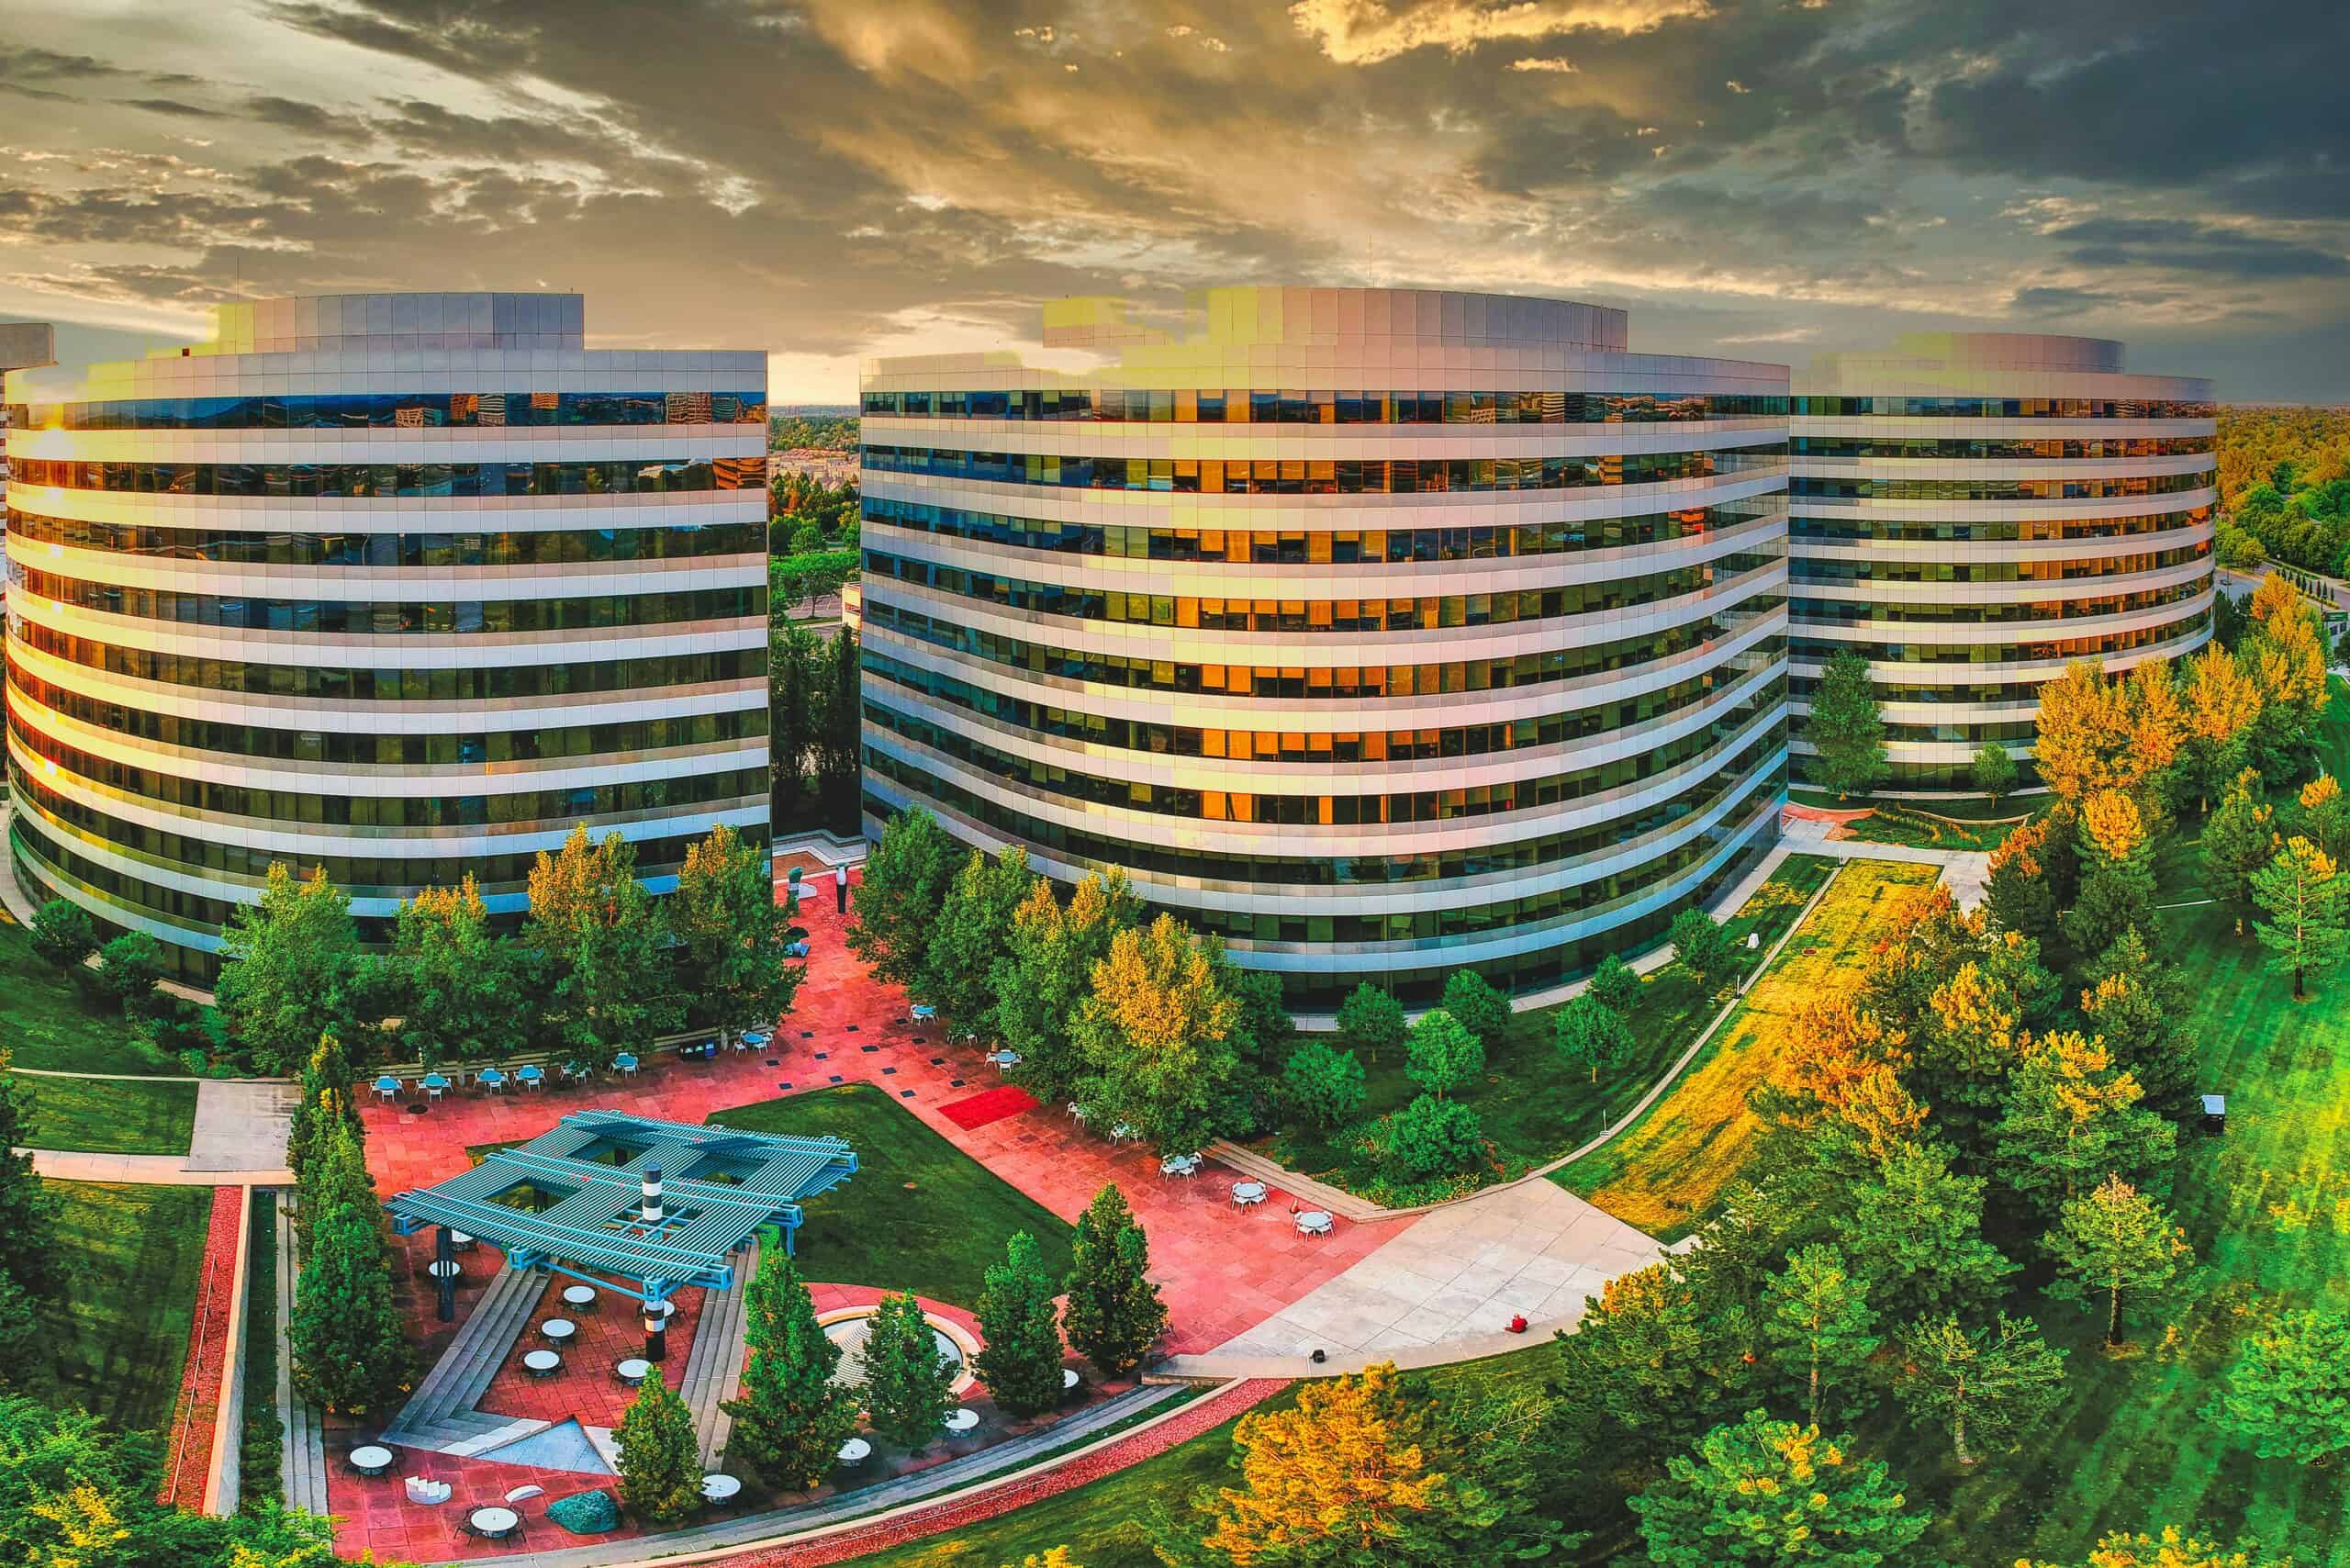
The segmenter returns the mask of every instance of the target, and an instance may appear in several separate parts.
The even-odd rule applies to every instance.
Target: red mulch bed
[[[245,1197],[241,1187],[215,1187],[205,1256],[197,1284],[197,1303],[184,1367],[181,1388],[168,1436],[167,1461],[157,1501],[190,1509],[201,1507],[211,1467],[213,1441],[220,1398],[235,1278],[236,1237]]]
[[[968,1131],[1039,1107],[1039,1102],[1026,1091],[1016,1086],[1006,1085],[942,1104],[938,1108],[939,1114]]]

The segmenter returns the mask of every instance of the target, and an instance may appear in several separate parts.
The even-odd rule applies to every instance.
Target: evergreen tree
[[[2063,1398],[2063,1351],[2047,1347],[2031,1317],[2013,1318],[2000,1311],[1992,1325],[1969,1331],[1953,1316],[1918,1319],[1901,1335],[1902,1362],[1895,1391],[1913,1419],[1947,1427],[1959,1464],[1973,1465],[1979,1456],[1969,1450],[1969,1438],[1998,1451],[2009,1449],[2047,1417]]]
[[[667,907],[668,922],[682,948],[686,967],[677,982],[690,999],[692,1025],[727,1029],[772,1028],[789,1011],[808,970],[788,954],[798,935],[791,920],[795,910],[778,901],[767,846],[743,840],[730,825],[722,824],[689,846]]]
[[[751,1357],[743,1375],[741,1396],[722,1406],[733,1420],[726,1453],[774,1484],[788,1490],[808,1490],[820,1484],[837,1461],[837,1450],[856,1430],[858,1413],[855,1398],[832,1382],[842,1352],[820,1327],[811,1294],[786,1248],[764,1248],[747,1294],[746,1340]]]
[[[1473,1085],[1484,1073],[1485,1049],[1482,1039],[1442,1008],[1429,1010],[1412,1026],[1408,1036],[1406,1076],[1439,1101],[1454,1092]]]
[[[2345,795],[2337,778],[2329,774],[2319,778],[2303,786],[2297,798],[2293,818],[2294,833],[2312,843],[2317,848],[2339,861],[2350,844],[2350,795]]]
[[[924,976],[930,938],[963,855],[954,840],[928,812],[914,807],[891,817],[867,857],[844,936],[847,946],[882,980],[910,988],[918,987]]]
[[[1559,1388],[1565,1422],[1590,1432],[1595,1450],[1639,1462],[1654,1462],[1669,1450],[1684,1446],[1753,1393],[1748,1325],[1731,1302],[1699,1298],[1690,1275],[1662,1262],[1608,1280],[1572,1333],[1559,1332]]]
[[[305,1204],[309,1251],[297,1282],[289,1336],[293,1356],[293,1377],[307,1397],[336,1415],[388,1415],[413,1383],[414,1351],[405,1339],[395,1301],[384,1217],[356,1141],[339,1121],[329,1126]]]
[[[1035,1237],[1024,1231],[1011,1237],[1005,1260],[987,1267],[985,1290],[977,1307],[983,1342],[975,1369],[1000,1407],[1016,1418],[1039,1415],[1056,1406],[1064,1395],[1062,1371],[1063,1350],[1055,1302],[1055,1283],[1043,1266]]]
[[[56,1229],[61,1207],[34,1170],[28,1122],[30,1097],[11,1070],[12,1051],[0,1045],[0,1279],[6,1279],[29,1296],[53,1296],[65,1282]]]
[[[663,1381],[656,1369],[645,1377],[613,1433],[620,1450],[618,1462],[621,1498],[630,1510],[658,1526],[680,1519],[700,1505],[702,1472],[693,1416],[680,1396]]]
[[[683,1013],[669,958],[670,934],[664,911],[638,879],[635,848],[616,831],[593,843],[584,825],[575,825],[559,853],[539,852],[528,880],[529,907],[522,938],[539,968],[536,998],[565,1062],[580,1068],[600,1067],[620,1051],[635,1048],[679,1022]]]
[[[1475,970],[1456,970],[1447,980],[1440,1007],[1474,1036],[1481,1047],[1490,1050],[1504,1041],[1512,1014],[1507,998]]]
[[[1975,790],[1988,799],[1995,807],[2005,801],[2017,787],[2019,769],[2012,753],[1998,742],[1986,742],[1975,752],[1970,769],[1971,781]]]
[[[2107,1344],[2121,1345],[2121,1310],[2124,1292],[2160,1290],[2194,1260],[2183,1233],[2161,1206],[2118,1177],[2109,1177],[2100,1186],[2064,1204],[2046,1242],[2061,1275],[2049,1293],[2060,1299],[2092,1300],[2101,1292],[2108,1302]]]
[[[771,804],[778,835],[819,824],[808,814],[811,755],[815,739],[821,643],[813,633],[789,621],[789,599],[782,594],[770,594],[769,670],[771,721],[770,753],[773,785]]]
[[[2248,1443],[2262,1459],[2284,1458],[2304,1464],[2322,1464],[2350,1450],[2350,1318],[2336,1309],[2290,1311],[2243,1340],[2221,1389],[2203,1413],[2227,1435]]]
[[[1572,1066],[1588,1070],[1590,1081],[1595,1083],[1601,1070],[1617,1067],[1629,1057],[1635,1043],[1630,1028],[1620,1014],[1588,992],[1569,1001],[1554,1016],[1554,1044],[1562,1058]]]
[[[38,911],[29,933],[30,946],[38,957],[69,976],[74,975],[100,945],[95,924],[81,907],[62,899],[50,901]]]
[[[476,878],[468,871],[457,888],[425,888],[398,908],[392,959],[402,1009],[398,1040],[427,1072],[447,1061],[477,1060],[501,1048],[511,1038],[514,991],[512,946],[493,933]]]
[[[1348,1047],[1375,1063],[1382,1049],[1394,1050],[1404,1044],[1408,1032],[1403,1008],[1389,991],[1363,981],[1340,1003],[1335,1018],[1338,1036]]]
[[[858,635],[845,624],[835,634],[822,660],[822,700],[819,708],[813,762],[814,784],[828,826],[837,834],[856,833],[861,816],[861,662]]]
[[[2200,842],[2205,885],[2212,897],[2233,916],[2239,935],[2255,907],[2252,877],[2273,861],[2279,845],[2272,809],[2259,799],[2260,775],[2248,769],[2236,775],[2208,820]]]
[[[1897,1150],[1877,1173],[1857,1183],[1850,1193],[1850,1207],[1835,1226],[1841,1245],[1868,1282],[1871,1298],[1883,1311],[1902,1316],[1975,1307],[1990,1299],[2016,1267],[1981,1235],[1984,1179],[1953,1173],[1945,1148],[1911,1146]]]
[[[912,1294],[885,1295],[873,1316],[866,1347],[863,1396],[877,1435],[918,1455],[938,1436],[943,1421],[953,1407],[954,1366],[938,1350],[935,1334]]]
[[[1722,925],[1699,907],[1692,906],[1678,912],[1668,929],[1668,938],[1674,949],[1673,962],[1703,989],[1710,991],[1729,976],[1734,962],[1734,947]]]
[[[357,938],[347,897],[328,879],[322,866],[303,881],[285,863],[272,863],[260,901],[234,911],[224,932],[224,963],[217,989],[218,1004],[255,1067],[265,1072],[284,1072],[304,1060],[323,1034],[346,1032],[345,1004],[358,968]]]
[[[1104,1187],[1080,1217],[1074,1239],[1072,1269],[1064,1284],[1068,1299],[1064,1324],[1070,1344],[1107,1378],[1123,1378],[1141,1363],[1166,1331],[1169,1319],[1156,1285],[1148,1280],[1148,1240],[1115,1184]]]
[[[1695,1460],[1676,1455],[1668,1461],[1666,1477],[1629,1501],[1651,1563],[1665,1568],[1876,1568],[1914,1562],[1909,1550],[1929,1527],[1929,1516],[1909,1510],[1906,1496],[1881,1462],[1860,1462],[1851,1451],[1850,1439],[1824,1439],[1816,1428],[1775,1421],[1755,1409],[1738,1424],[1717,1427],[1697,1444]]]
[[[2064,917],[2065,933],[2076,953],[2099,954],[2129,930],[2154,933],[2156,889],[2152,841],[2138,807],[2130,796],[2114,789],[2092,794],[2081,806],[2081,823],[2089,845],[2074,908]]]
[[[2199,1066],[2194,1036],[2183,1024],[2192,1006],[2191,988],[2181,967],[2153,958],[2141,935],[2131,931],[2090,964],[2079,1004],[2084,1016],[2111,1051],[2115,1064],[2132,1073],[2143,1091],[2145,1108],[2177,1121],[2199,1113]]]
[[[1833,1247],[1813,1244],[1787,1254],[1785,1271],[1766,1282],[1763,1290],[1762,1327],[1778,1369],[1801,1383],[1807,1422],[1817,1427],[1833,1393],[1840,1416],[1858,1415],[1861,1370],[1882,1340],[1873,1331],[1877,1318],[1868,1304],[1866,1284],[1849,1271],[1841,1254]]]
[[[2261,701],[2259,691],[2235,657],[2216,639],[2187,664],[2182,690],[2188,729],[2183,758],[2188,780],[2202,810],[2242,771],[2248,755],[2249,734],[2258,716]]]
[[[1883,717],[1866,658],[1852,649],[1841,649],[1828,660],[1810,699],[1802,734],[1815,754],[1815,778],[1841,801],[1855,793],[1866,793],[1885,777],[1888,767]]]
[[[1104,875],[1089,874],[1078,883],[1064,909],[1048,880],[1037,877],[1013,916],[1004,955],[991,973],[997,1029],[1003,1046],[1022,1056],[1015,1076],[1047,1100],[1058,1100],[1074,1092],[1084,1070],[1070,1029],[1097,965],[1106,958],[1117,933],[1136,925],[1140,908],[1120,870]]]
[[[2115,1174],[2138,1186],[2167,1191],[2167,1169],[2176,1150],[2176,1127],[2139,1104],[2143,1093],[2133,1077],[2116,1068],[2102,1038],[2086,1039],[2076,1032],[2062,1031],[2040,1037],[2027,1048],[2023,1064],[2015,1075],[2007,1113],[1995,1130],[1994,1144],[2009,1185],[2048,1219],[2065,1204]]]
[[[1610,952],[1600,959],[1588,983],[1585,993],[1620,1016],[1628,1014],[1638,1001],[1642,981],[1639,974],[1618,955]]]
[[[354,1095],[354,1070],[336,1036],[330,1034],[319,1040],[303,1070],[289,1127],[286,1163],[306,1194],[319,1166],[317,1159],[330,1140],[330,1129],[339,1126],[364,1150],[366,1133]]]
[[[1292,1052],[1282,1069],[1282,1084],[1287,1098],[1298,1117],[1325,1131],[1344,1124],[1360,1111],[1365,1100],[1365,1073],[1361,1062],[1351,1051],[1337,1048],[1318,1039],[1301,1046]]]
[[[1029,869],[1024,849],[1008,846],[991,858],[974,849],[964,861],[944,895],[926,948],[917,992],[950,1018],[960,1031],[986,1038],[998,1037],[994,973],[1008,953],[1015,915],[1039,879]]]
[[[2329,969],[2338,965],[2350,948],[2350,885],[2339,877],[2335,860],[2301,837],[2289,838],[2269,865],[2252,874],[2252,898],[2270,918],[2255,924],[2255,934],[2267,953],[2271,971],[2291,973],[2295,1001],[2306,997],[2305,977],[2309,969]]]
[[[2200,1538],[2174,1526],[2165,1526],[2157,1535],[2116,1531],[2102,1536],[2087,1558],[2076,1563],[2057,1564],[2027,1559],[2020,1560],[2014,1568],[2296,1568],[2292,1560],[2274,1558],[2240,1546],[2232,1548]],[[2224,593],[2216,598],[2221,605],[2229,602]]]
[[[2058,911],[2043,856],[2050,830],[2043,819],[2017,826],[1989,856],[1984,906],[1989,930],[1998,935],[2013,933],[2044,944],[2058,930]]]

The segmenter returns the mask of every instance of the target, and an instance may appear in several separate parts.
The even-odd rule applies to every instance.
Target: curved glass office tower
[[[1525,993],[1655,941],[1674,913],[1724,885],[1773,843],[1785,772],[1785,369],[1774,365],[1628,353],[1623,312],[1549,299],[1346,288],[1235,288],[1197,297],[1186,319],[1155,331],[1103,300],[1048,305],[1045,342],[1085,369],[1049,369],[995,354],[884,361],[867,372],[863,404],[865,733],[868,825],[917,802],[972,845],[1019,844],[1057,879],[1120,865],[1147,900],[1225,938],[1237,963],[1282,974],[1295,1005],[1327,1006],[1367,978],[1423,1000],[1464,965]]]
[[[300,298],[220,307],[217,341],[137,362],[12,375],[7,551],[11,854],[30,896],[72,899],[111,927],[146,930],[167,943],[185,974],[207,976],[229,910],[253,899],[273,859],[327,868],[372,935],[416,889],[476,873],[494,911],[519,911],[531,858],[580,823],[634,839],[648,884],[667,887],[689,841],[723,821],[763,841],[768,798],[765,652],[765,353],[588,351],[578,295],[406,294]]]
[[[2121,343],[2076,337],[1986,333],[1905,335],[1890,350],[1824,356],[1797,379],[1790,490],[1796,768],[1806,766],[1801,716],[1826,660],[1845,646],[1869,657],[1886,722],[1892,790],[1967,790],[1972,757],[1986,741],[2006,745],[2030,773],[2039,684],[2087,657],[2115,672],[2196,649],[2208,638],[2216,475],[2214,394],[2204,379],[2124,374]]]

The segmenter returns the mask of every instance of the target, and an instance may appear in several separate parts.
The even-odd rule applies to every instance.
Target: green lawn
[[[1071,1226],[961,1152],[876,1086],[856,1083],[717,1111],[707,1121],[746,1131],[842,1137],[856,1153],[860,1170],[847,1184],[806,1203],[795,1247],[811,1279],[912,1292],[933,1299],[974,1308],[984,1289],[984,1268],[1002,1260],[1009,1237],[1024,1229],[1037,1239],[1045,1265],[1058,1279],[1070,1263]]]
[[[1846,823],[1843,836],[1863,842],[1964,851],[1989,851],[2003,843],[2015,823],[1994,822],[1966,822],[1941,817],[1939,811],[1923,811],[1892,802],[1875,804],[1871,815]]]
[[[1982,796],[1934,797],[1908,801],[1888,797],[1857,795],[1841,801],[1832,793],[1798,785],[1791,788],[1789,799],[1796,804],[1827,810],[1888,809],[1913,810],[1963,822],[1977,822],[2022,816],[2048,799],[2044,796],[2020,797],[1996,803]]]
[[[210,1187],[151,1187],[51,1181],[46,1184],[62,1202],[59,1240],[73,1275],[62,1299],[40,1308],[40,1337],[28,1363],[24,1391],[56,1405],[80,1405],[128,1429],[161,1430],[169,1421],[181,1377],[212,1202]]]
[[[13,1073],[13,1081],[28,1093],[32,1108],[28,1138],[28,1147],[52,1149],[137,1154],[185,1154],[190,1146],[198,1085],[193,1082],[96,1079],[56,1079]]]
[[[1553,1010],[1515,1015],[1506,1042],[1488,1053],[1486,1078],[1481,1086],[1455,1096],[1476,1110],[1500,1165],[1481,1173],[1486,1181],[1510,1179],[1578,1147],[1628,1110],[1684,1049],[1719,1005],[1677,971],[1660,971],[1646,978],[1629,1022],[1637,1043],[1632,1059],[1596,1081],[1562,1065],[1552,1043]],[[1267,1152],[1290,1168],[1348,1190],[1388,1201],[1423,1202],[1443,1192],[1389,1189],[1357,1126],[1326,1137],[1308,1130],[1288,1130],[1267,1142]],[[1759,961],[1832,868],[1833,862],[1819,857],[1790,856],[1725,925],[1737,946],[1741,968]],[[1406,1103],[1416,1092],[1399,1050],[1366,1065],[1365,1124]],[[1753,956],[1742,946],[1750,932],[1762,939]]]

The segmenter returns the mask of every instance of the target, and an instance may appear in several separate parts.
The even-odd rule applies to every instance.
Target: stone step
[[[327,1512],[327,1467],[322,1415],[295,1391],[292,1381],[293,1358],[290,1338],[297,1271],[297,1262],[292,1208],[285,1193],[277,1195],[276,1247],[277,1362],[274,1399],[284,1428],[281,1455],[281,1488],[285,1504],[323,1517]]]
[[[394,1436],[433,1426],[453,1415],[470,1412],[487,1390],[528,1321],[544,1284],[543,1275],[502,1267],[471,1310],[447,1350],[422,1381],[385,1433],[388,1440],[406,1440]]]
[[[734,1266],[734,1283],[727,1290],[706,1294],[680,1394],[694,1414],[701,1460],[707,1468],[714,1462],[731,1434],[732,1417],[719,1406],[733,1395],[743,1361],[746,1339],[749,1286],[757,1268],[759,1249],[755,1242]]]
[[[1353,1222],[1365,1223],[1391,1217],[1391,1211],[1381,1205],[1284,1168],[1276,1161],[1225,1140],[1216,1140],[1206,1151],[1210,1157],[1239,1172],[1280,1189],[1310,1206],[1318,1207]]]

